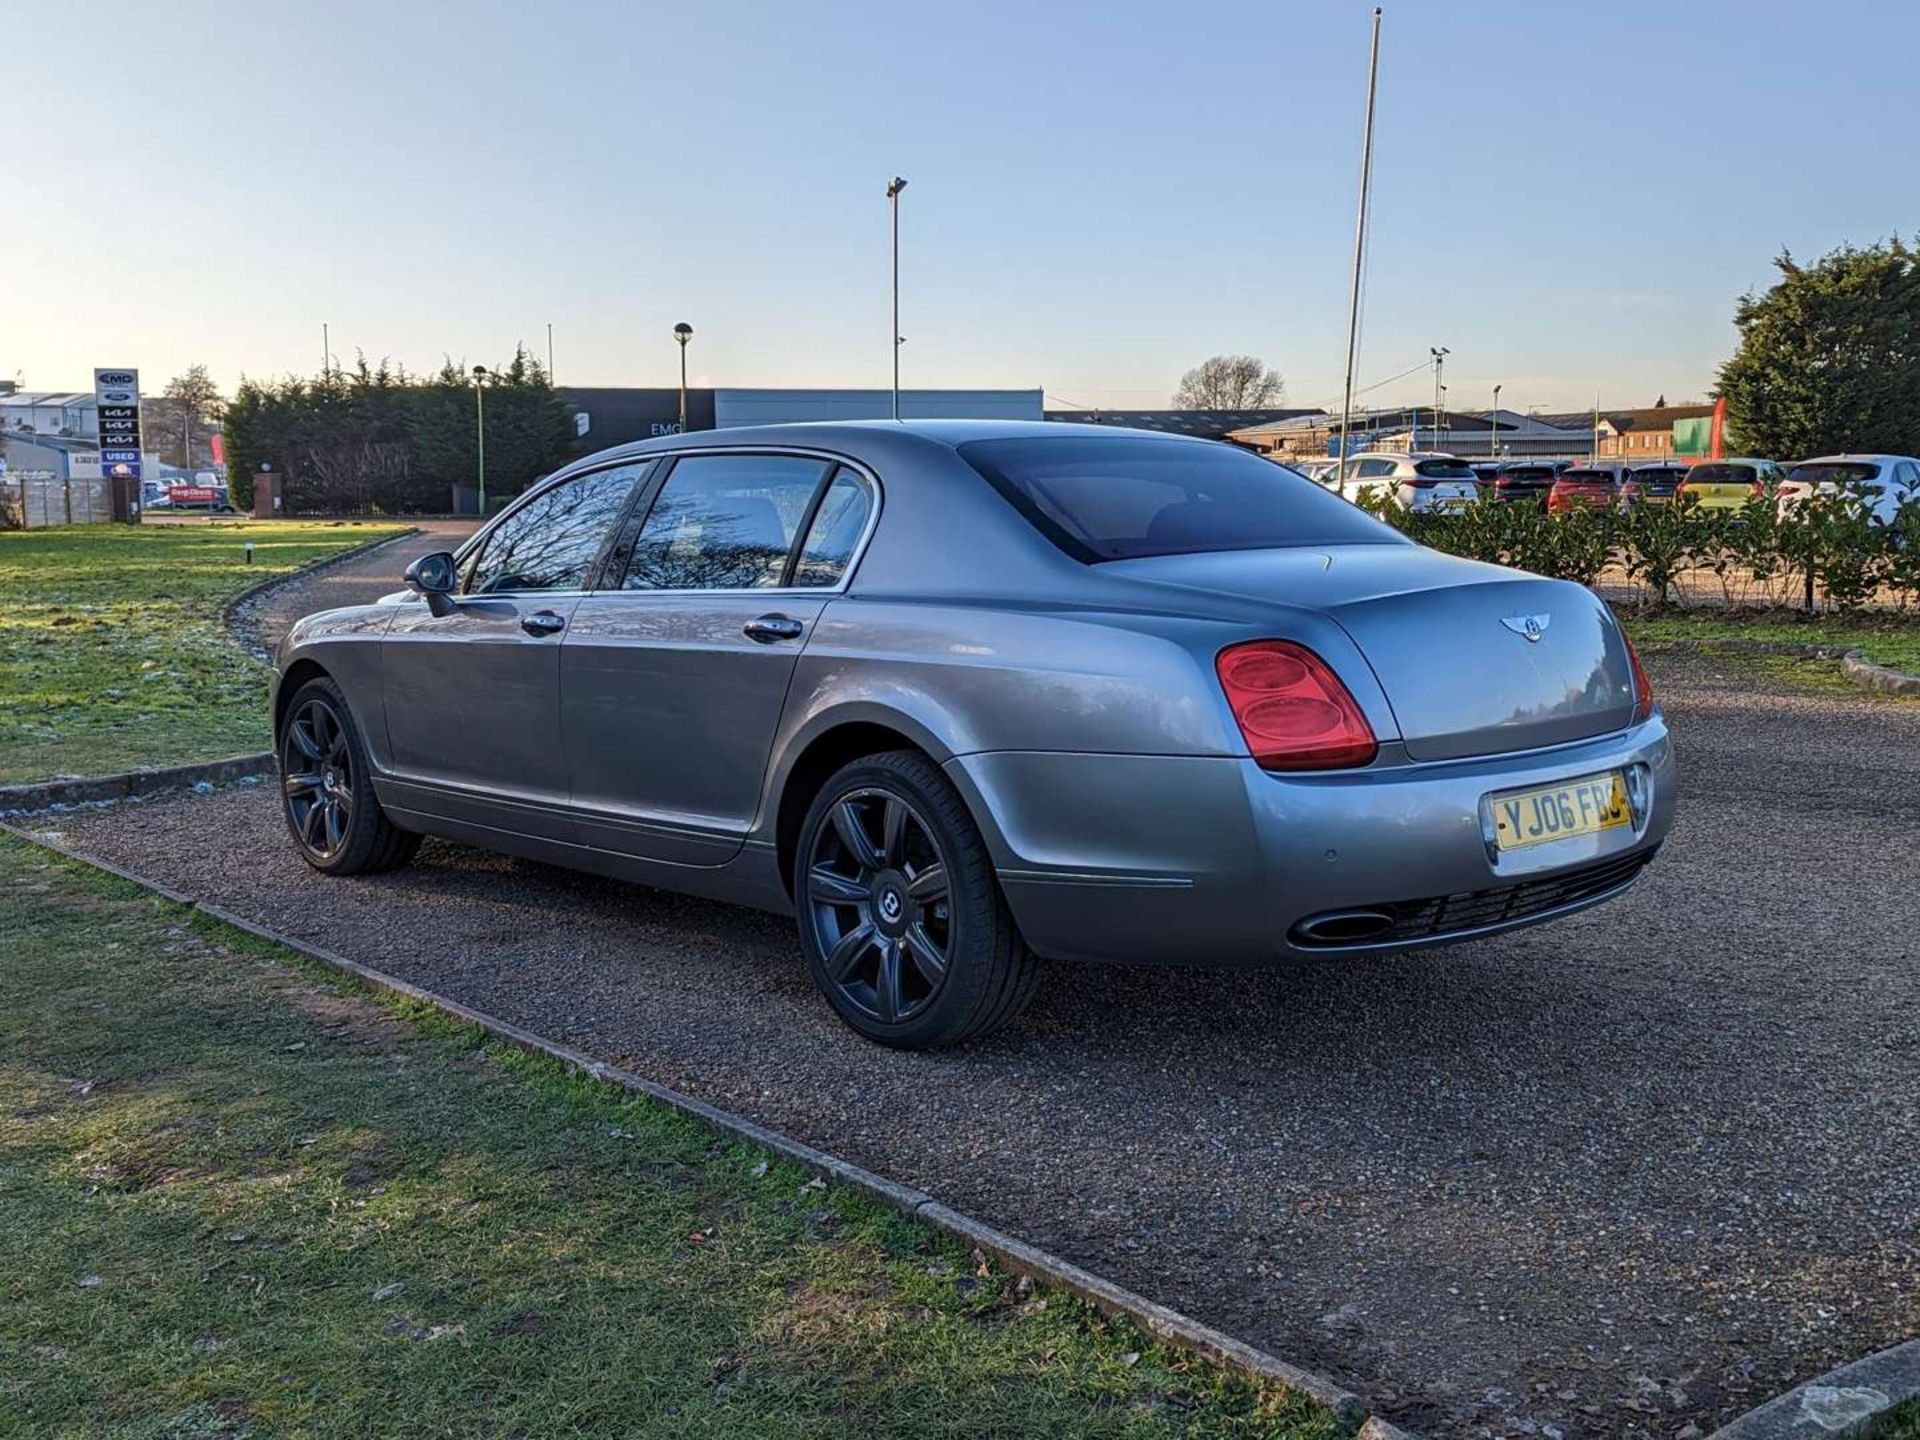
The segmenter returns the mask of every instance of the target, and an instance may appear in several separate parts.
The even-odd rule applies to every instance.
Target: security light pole
[[[1441,418],[1444,389],[1442,379],[1445,356],[1450,353],[1447,347],[1430,347],[1430,353],[1433,359],[1435,383],[1433,432],[1435,446],[1440,444]]]
[[[477,488],[478,492],[478,505],[480,517],[484,520],[486,512],[486,482],[484,458],[484,418],[483,389],[487,374],[485,367],[476,364],[472,371],[476,401]]]
[[[687,381],[687,346],[693,334],[692,327],[684,321],[675,325],[673,333],[680,349],[680,374],[678,420],[680,433],[686,434],[688,426]]]
[[[902,340],[899,324],[899,196],[908,183],[906,179],[896,176],[888,184],[886,194],[890,204],[892,267],[892,346],[893,365],[891,417],[897,422],[900,418],[900,370],[899,351]]]
[[[1499,448],[1497,431],[1499,403],[1503,385],[1496,383],[1493,388],[1493,410],[1490,416],[1489,445],[1490,458],[1497,459]]]

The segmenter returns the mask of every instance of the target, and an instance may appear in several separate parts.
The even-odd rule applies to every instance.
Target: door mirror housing
[[[449,552],[441,551],[421,556],[412,562],[405,571],[404,580],[408,587],[424,597],[432,614],[437,617],[452,613],[454,607],[450,598],[456,586],[457,576],[455,557]]]

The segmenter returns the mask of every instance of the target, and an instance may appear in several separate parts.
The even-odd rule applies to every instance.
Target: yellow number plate
[[[1630,824],[1632,817],[1622,773],[1616,771],[1548,787],[1489,798],[1496,824],[1496,848],[1504,852]]]

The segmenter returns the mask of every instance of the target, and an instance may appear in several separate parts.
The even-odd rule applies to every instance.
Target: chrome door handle
[[[558,633],[566,627],[566,618],[550,610],[541,610],[523,616],[520,622],[524,631],[531,635],[542,636]]]
[[[801,621],[782,614],[774,613],[757,617],[747,622],[743,627],[744,634],[762,644],[798,638],[803,632],[804,627]]]

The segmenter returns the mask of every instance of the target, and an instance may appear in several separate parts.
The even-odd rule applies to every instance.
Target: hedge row
[[[1390,497],[1367,507],[1417,541],[1443,551],[1592,585],[1608,574],[1624,574],[1653,606],[1666,607],[1680,594],[1716,593],[1728,606],[1812,604],[1818,595],[1830,609],[1847,612],[1875,602],[1903,609],[1920,603],[1920,500],[1903,504],[1890,525],[1877,520],[1865,495],[1843,491],[1814,494],[1783,507],[1773,495],[1757,496],[1738,510],[1706,510],[1684,492],[1671,503],[1641,503],[1622,508],[1581,508],[1553,515],[1533,505],[1483,499],[1454,511],[1409,511]]]

